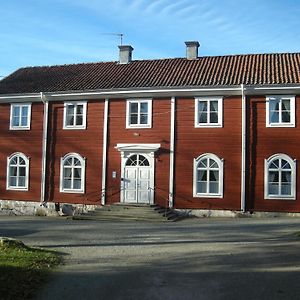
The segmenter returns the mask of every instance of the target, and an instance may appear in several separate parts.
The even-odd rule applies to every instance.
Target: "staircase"
[[[111,221],[134,221],[157,222],[171,221],[174,222],[183,218],[175,211],[171,209],[167,208],[163,208],[157,205],[147,205],[127,204],[117,203],[109,205],[100,207],[94,210],[87,213],[76,215],[71,218],[74,220],[88,220]]]

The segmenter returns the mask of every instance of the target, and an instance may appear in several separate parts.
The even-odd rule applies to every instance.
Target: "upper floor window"
[[[126,123],[126,128],[150,128],[152,125],[152,100],[146,99],[142,99],[140,100],[127,100],[127,104]]]
[[[295,127],[295,96],[267,96],[266,99],[266,127]]]
[[[288,156],[284,154],[276,154],[265,160],[265,199],[295,199],[296,191],[296,165],[295,161]]]
[[[29,159],[22,153],[15,153],[13,154],[7,158],[7,189],[10,190],[21,190],[26,191],[28,190],[29,172]]]
[[[223,98],[221,97],[199,97],[195,98],[195,127],[222,127],[223,120],[221,119],[223,118],[222,109]]]
[[[31,104],[29,103],[26,103],[22,104],[11,104],[10,119],[10,129],[13,130],[28,130],[30,129],[31,111]]]
[[[200,156],[196,159],[194,159],[194,174],[193,191],[194,197],[208,197],[223,198],[223,161],[219,159],[216,155],[209,153]]]
[[[61,162],[60,185],[60,192],[79,193],[84,193],[85,181],[85,159],[80,155],[76,153],[70,153],[61,158]]]
[[[64,119],[63,128],[66,129],[86,129],[86,120],[87,102],[65,102],[64,105]]]

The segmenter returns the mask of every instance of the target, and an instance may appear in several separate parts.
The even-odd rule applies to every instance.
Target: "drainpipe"
[[[241,142],[242,146],[241,159],[241,211],[245,213],[246,207],[246,100],[244,84],[241,84],[242,105],[242,138]]]
[[[42,147],[42,159],[41,178],[41,194],[40,205],[42,206],[46,206],[45,196],[46,176],[46,169],[47,149],[47,142],[48,122],[48,115],[49,103],[46,99],[45,95],[41,92],[40,95],[41,100],[44,104],[44,109],[43,128]]]
[[[108,115],[109,103],[109,99],[105,99],[104,108],[104,114],[103,133],[103,145],[102,149],[103,153],[102,160],[102,181],[101,200],[101,205],[105,205],[106,201],[106,175],[107,155],[107,143],[108,123]]]
[[[170,139],[170,159],[169,178],[169,207],[173,209],[174,195],[174,160],[175,140],[175,112],[176,98],[172,96],[171,101],[171,110]]]

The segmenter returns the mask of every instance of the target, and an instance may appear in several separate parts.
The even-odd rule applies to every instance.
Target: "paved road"
[[[55,275],[48,285],[39,291],[38,299],[120,299],[124,300],[131,299],[173,299],[300,299],[300,238],[295,237],[295,232],[300,231],[300,220],[283,218],[263,219],[204,219],[192,220],[175,223],[143,223],[79,221],[73,221],[60,218],[0,217],[0,236],[7,236],[19,238],[29,245],[54,249],[65,254],[65,263]]]

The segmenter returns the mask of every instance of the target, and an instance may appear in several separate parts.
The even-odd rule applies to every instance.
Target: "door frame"
[[[159,144],[117,144],[116,149],[120,151],[121,157],[121,168],[120,191],[120,202],[125,204],[125,199],[124,192],[125,184],[123,180],[125,176],[125,170],[126,162],[129,157],[134,154],[140,154],[145,156],[148,160],[151,167],[151,173],[150,171],[151,176],[150,183],[150,204],[154,204],[154,193],[155,171],[155,152],[162,146]]]

